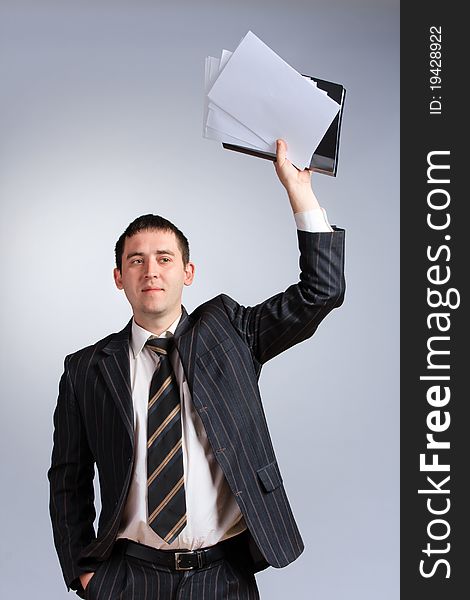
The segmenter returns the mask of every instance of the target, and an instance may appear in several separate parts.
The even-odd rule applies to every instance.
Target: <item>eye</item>
[[[131,259],[131,264],[141,264],[143,263],[143,259],[141,258],[136,258],[132,260]]]
[[[171,261],[172,260],[168,257],[161,257],[160,260],[160,262],[165,263],[170,263]]]

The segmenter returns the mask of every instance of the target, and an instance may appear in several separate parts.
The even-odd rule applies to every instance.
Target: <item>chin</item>
[[[159,316],[165,313],[165,307],[159,306],[147,306],[142,309],[142,312],[148,315],[152,316]]]

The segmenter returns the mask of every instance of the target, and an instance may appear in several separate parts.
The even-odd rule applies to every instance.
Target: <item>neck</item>
[[[170,327],[178,317],[182,314],[181,306],[170,315],[154,315],[140,314],[138,315],[134,314],[134,319],[137,325],[156,335],[160,335]]]

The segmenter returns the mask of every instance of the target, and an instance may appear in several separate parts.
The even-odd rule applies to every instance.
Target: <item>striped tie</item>
[[[151,381],[148,408],[148,442],[147,446],[148,498],[148,523],[157,534],[170,545],[186,525],[186,509],[182,447],[181,404],[176,380],[170,360],[171,349],[174,345],[172,338],[150,338],[145,345],[159,355],[160,359]]]

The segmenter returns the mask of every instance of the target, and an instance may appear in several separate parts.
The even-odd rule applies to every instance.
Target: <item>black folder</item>
[[[309,167],[312,171],[336,177],[338,161],[340,134],[344,102],[346,90],[341,84],[331,82],[307,75],[304,75],[317,83],[318,88],[326,91],[328,95],[340,105],[340,109],[324,136],[313,153]],[[226,143],[222,143],[224,148],[275,161],[275,154],[256,150],[242,146]]]

